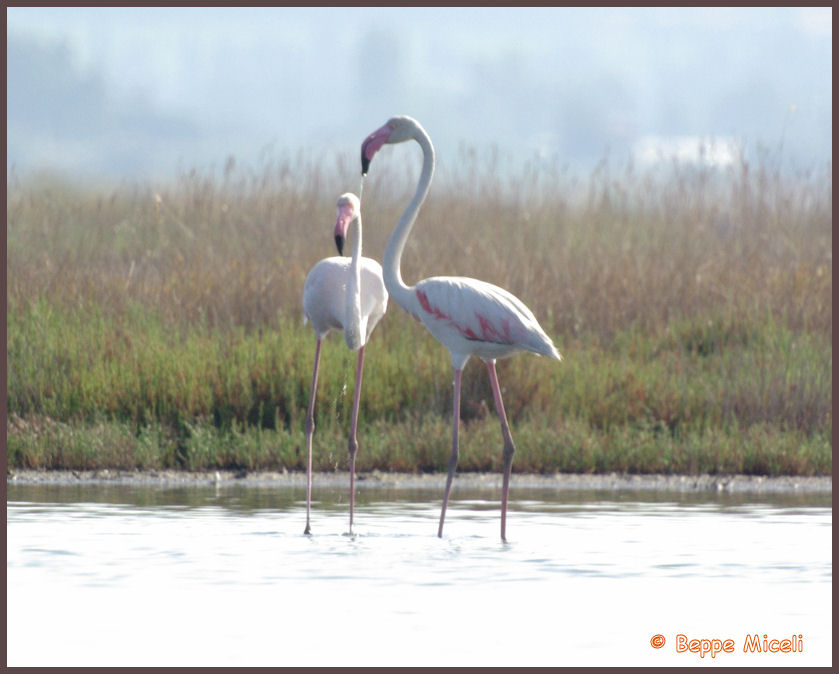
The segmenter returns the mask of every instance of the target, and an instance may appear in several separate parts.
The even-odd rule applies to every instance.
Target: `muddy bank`
[[[775,477],[740,475],[637,475],[610,473],[606,474],[563,474],[547,475],[513,474],[510,487],[568,490],[641,490],[698,492],[702,491],[754,493],[787,492],[832,493],[832,477]],[[7,475],[7,484],[115,484],[153,486],[198,486],[215,485],[305,487],[306,475],[300,472],[242,472],[120,471],[107,469],[95,471],[40,471],[11,469]],[[360,490],[366,487],[415,488],[444,488],[446,475],[442,474],[411,474],[374,472],[357,474],[356,483]],[[482,473],[461,473],[456,476],[456,484],[472,488],[498,488],[501,484],[501,475]],[[349,476],[345,472],[317,473],[312,480],[319,486],[345,486]]]

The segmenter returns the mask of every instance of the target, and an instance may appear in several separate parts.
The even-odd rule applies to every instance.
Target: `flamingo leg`
[[[448,473],[438,531],[438,537],[442,537],[442,533],[446,510],[454,475],[458,460],[458,438],[460,414],[461,381],[462,369],[455,369],[454,378],[453,413],[452,440],[452,449],[448,466]]]
[[[497,413],[500,419],[504,442],[503,457],[504,462],[502,492],[501,523],[501,539],[506,542],[506,514],[512,463],[515,448],[506,415],[502,399],[495,366],[495,361],[486,361]]]
[[[348,444],[350,479],[350,534],[352,530],[354,508],[354,495],[355,459],[358,448],[357,433],[357,424],[359,409],[360,395],[362,380],[364,353],[364,345],[359,350],[357,365],[356,377],[350,434]]]
[[[317,338],[309,403],[305,424],[306,439],[307,445],[307,491],[306,514],[306,526],[304,532],[307,535],[311,533],[310,528],[310,512],[312,481],[312,441],[314,429],[314,411],[316,395],[318,372],[321,349],[321,339]]]

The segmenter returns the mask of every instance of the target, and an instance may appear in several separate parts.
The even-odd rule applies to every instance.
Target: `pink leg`
[[[308,458],[307,459],[307,492],[306,515],[306,527],[303,534],[310,534],[310,512],[312,481],[312,440],[314,429],[314,410],[315,404],[319,363],[321,348],[321,339],[317,338],[310,395],[305,425]]]
[[[454,380],[453,415],[452,442],[452,449],[448,466],[448,473],[438,531],[438,537],[442,537],[442,532],[446,510],[452,483],[458,460],[458,437],[460,412],[461,380],[462,370],[455,368]]]
[[[504,461],[502,493],[501,526],[501,539],[506,542],[506,513],[513,455],[515,450],[501,395],[494,361],[487,361],[487,366],[496,408],[501,424],[504,443],[503,457]]]
[[[355,460],[358,447],[357,434],[357,423],[359,408],[360,395],[362,380],[364,352],[364,345],[359,350],[357,366],[355,390],[354,395],[351,426],[348,446],[349,456],[350,484],[350,534],[352,530],[354,506],[354,490]]]

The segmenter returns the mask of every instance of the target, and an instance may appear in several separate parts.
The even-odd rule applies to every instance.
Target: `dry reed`
[[[724,170],[675,165],[657,174],[603,161],[591,175],[581,178],[560,167],[529,166],[512,175],[501,172],[497,156],[466,152],[453,167],[443,163],[404,254],[402,271],[408,283],[436,274],[470,275],[506,287],[529,305],[567,358],[558,375],[544,362],[522,357],[502,371],[512,418],[550,444],[553,433],[570,433],[575,421],[606,434],[627,425],[646,431],[662,428],[676,438],[680,429],[766,424],[829,438],[832,319],[832,168],[789,174],[770,158],[756,166],[743,161]],[[270,428],[281,417],[289,434],[297,433],[311,355],[301,320],[300,293],[306,273],[318,259],[335,254],[331,234],[337,195],[360,189],[356,157],[311,157],[302,153],[249,169],[230,160],[221,172],[186,172],[168,185],[80,186],[52,178],[11,179],[7,190],[10,413],[23,416],[46,413],[45,392],[32,384],[40,376],[67,377],[67,391],[84,378],[81,356],[32,353],[33,330],[59,331],[58,323],[76,315],[90,358],[135,358],[144,340],[150,345],[144,366],[153,368],[157,351],[195,360],[182,374],[194,389],[193,397],[175,400],[174,386],[165,403],[141,400],[137,380],[109,397],[124,401],[115,409],[91,393],[85,411],[55,400],[48,413],[63,422],[103,415],[121,421],[176,424],[183,439],[191,417]],[[439,418],[450,399],[446,353],[393,305],[374,337],[381,375],[368,378],[365,408],[369,420],[404,424],[419,417]],[[389,234],[411,195],[419,168],[419,156],[395,153],[381,157],[363,186],[364,254],[381,259]],[[289,353],[265,357],[261,365],[242,366],[238,394],[211,382],[239,380],[200,361],[243,348],[280,348],[266,337],[278,331],[295,332],[284,342]],[[464,383],[464,419],[484,420],[488,390],[481,372],[470,371]],[[101,333],[87,333],[82,326],[92,316],[101,316]],[[295,384],[282,395],[270,378],[291,378]],[[57,322],[36,323],[37,312],[57,312]],[[62,341],[46,341],[38,348],[60,350]],[[422,381],[412,388],[405,382],[414,375]]]

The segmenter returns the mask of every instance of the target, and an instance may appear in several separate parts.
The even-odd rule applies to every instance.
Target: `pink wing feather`
[[[448,335],[449,342],[456,335],[465,340],[503,347],[508,345],[511,351],[524,350],[560,359],[559,354],[531,311],[516,297],[504,289],[479,280],[461,277],[433,277],[417,283],[415,290],[420,310],[417,316],[436,337],[445,343]]]

